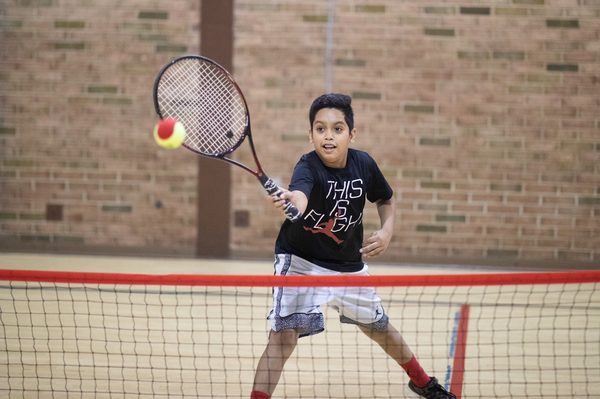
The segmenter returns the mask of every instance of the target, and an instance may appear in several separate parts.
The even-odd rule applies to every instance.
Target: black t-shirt
[[[275,246],[275,253],[291,253],[323,267],[334,270],[347,272],[358,271],[363,267],[360,251],[363,239],[363,211],[366,198],[371,202],[390,199],[394,193],[373,158],[365,152],[353,149],[349,149],[346,167],[339,169],[326,167],[314,151],[303,155],[295,167],[289,188],[290,191],[300,190],[308,197],[308,205],[300,221],[293,223],[287,220],[282,224]]]

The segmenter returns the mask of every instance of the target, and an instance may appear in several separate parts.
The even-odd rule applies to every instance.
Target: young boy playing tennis
[[[341,274],[368,275],[367,266],[362,259],[379,255],[385,251],[390,242],[394,225],[395,209],[392,190],[375,162],[367,153],[348,148],[356,135],[350,97],[342,94],[324,94],[313,101],[309,113],[310,130],[309,138],[315,150],[303,155],[295,167],[289,188],[279,197],[272,197],[275,208],[282,208],[285,201],[291,201],[303,214],[302,219],[295,223],[284,221],[275,244],[275,275],[334,275]],[[273,289],[273,308],[269,315],[272,327],[267,345],[257,367],[251,398],[269,399],[279,380],[285,363],[294,350],[299,338],[324,331],[324,320],[319,305],[330,304],[338,310],[341,322],[355,324],[402,367],[410,379],[409,388],[422,397],[440,399],[456,397],[439,385],[435,378],[427,375],[400,334],[389,322],[374,288],[356,287],[333,288],[315,287],[308,291],[288,287]],[[362,222],[365,199],[376,204],[382,227],[364,240]]]

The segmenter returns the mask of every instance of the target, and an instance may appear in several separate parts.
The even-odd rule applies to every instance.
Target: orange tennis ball
[[[180,147],[185,140],[186,134],[185,128],[182,123],[172,118],[165,118],[156,124],[153,133],[154,138],[157,144],[163,148],[172,149]]]

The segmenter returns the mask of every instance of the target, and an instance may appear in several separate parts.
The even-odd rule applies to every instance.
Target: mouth
[[[330,143],[322,145],[322,147],[326,152],[330,152],[336,149],[338,147],[334,144],[328,144]]]

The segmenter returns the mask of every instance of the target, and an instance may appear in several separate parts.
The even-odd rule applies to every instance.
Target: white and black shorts
[[[276,287],[273,291],[273,307],[268,316],[272,330],[279,331],[290,329],[295,329],[301,337],[316,334],[324,330],[324,319],[321,309],[321,305],[328,305],[336,309],[339,313],[341,322],[365,326],[377,331],[386,331],[389,320],[373,287]],[[342,273],[324,268],[297,256],[289,254],[276,254],[275,259],[275,275],[297,276],[302,275],[325,276],[334,276]],[[344,273],[344,275],[368,275],[368,267],[365,263],[364,268],[358,272]]]

